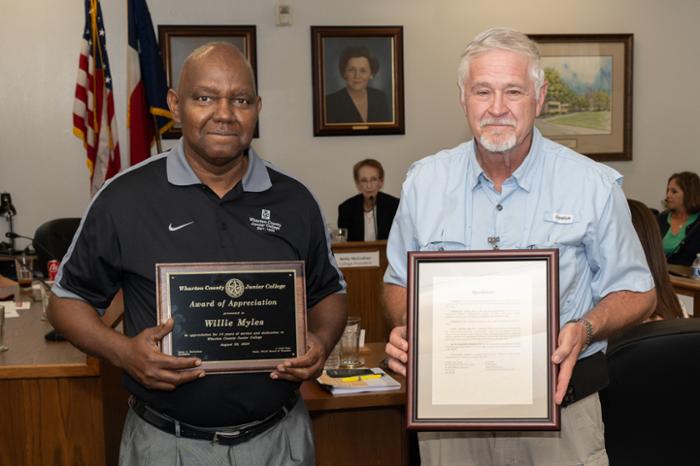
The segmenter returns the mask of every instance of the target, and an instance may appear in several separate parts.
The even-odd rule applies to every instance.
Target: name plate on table
[[[379,267],[380,263],[379,251],[360,251],[356,252],[352,252],[342,253],[338,252],[334,253],[337,263],[339,268],[348,268],[371,267]]]
[[[306,306],[304,265],[301,260],[272,262],[173,263],[156,265],[158,318],[159,324],[173,318],[175,324],[172,332],[162,340],[162,351],[167,354],[185,357],[199,357],[202,361],[201,368],[208,372],[252,372],[269,371],[286,359],[298,357],[306,352]]]
[[[538,250],[506,250],[457,252],[410,252],[408,259],[408,331],[409,351],[407,369],[407,426],[419,430],[560,430],[560,411],[554,400],[557,366],[550,361],[556,345],[559,326],[558,249]]]

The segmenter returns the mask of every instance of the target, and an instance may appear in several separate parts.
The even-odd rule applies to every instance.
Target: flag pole
[[[157,153],[158,154],[162,153],[162,149],[161,134],[158,125],[157,118],[156,116],[152,114],[152,118],[154,123],[155,134],[155,138]]]

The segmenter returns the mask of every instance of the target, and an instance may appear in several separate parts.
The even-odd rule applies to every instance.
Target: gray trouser
[[[242,443],[232,446],[214,444],[210,441],[185,438],[166,433],[149,424],[130,409],[127,416],[121,440],[119,466],[188,466],[192,465],[223,466],[279,466],[296,465],[311,466],[315,464],[313,439],[308,412],[301,397],[296,405],[283,419],[270,429]]]
[[[601,409],[598,394],[595,393],[561,410],[561,432],[419,432],[419,441],[422,465],[427,466],[490,466],[534,465],[539,466],[608,466],[608,460],[604,442],[604,434]]]

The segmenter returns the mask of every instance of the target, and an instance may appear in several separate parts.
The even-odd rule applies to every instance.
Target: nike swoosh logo
[[[172,232],[177,231],[190,225],[196,222],[192,221],[191,221],[189,222],[181,225],[175,226],[173,226],[171,222],[169,225],[169,231]]]

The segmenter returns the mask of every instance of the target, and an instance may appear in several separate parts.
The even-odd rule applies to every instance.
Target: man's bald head
[[[249,73],[250,80],[256,93],[255,76],[253,69],[250,63],[243,53],[237,47],[230,43],[229,42],[209,42],[193,50],[186,58],[182,66],[177,88],[177,92],[181,93],[184,85],[188,85],[184,81],[190,78],[190,74],[193,67],[195,67],[208,60],[230,60],[239,61],[245,64],[245,66]]]
[[[168,104],[175,121],[181,124],[185,156],[193,163],[199,163],[215,171],[238,164],[251,142],[254,134],[261,105],[261,100],[255,89],[254,74],[249,63],[237,48],[227,43],[209,43],[193,51],[183,64],[177,89],[170,89],[168,93]]]

